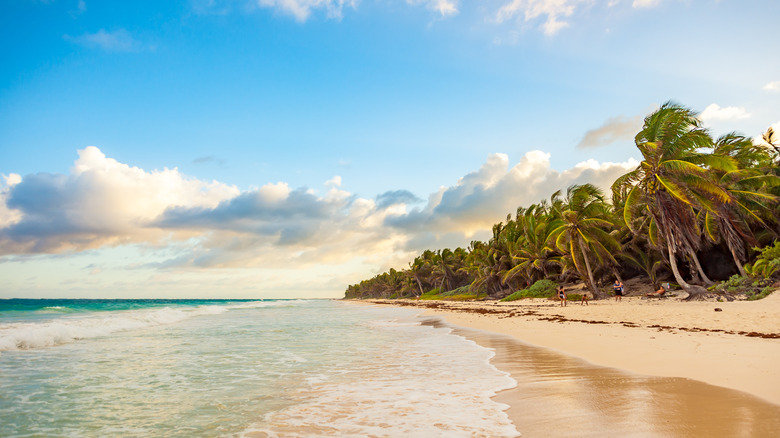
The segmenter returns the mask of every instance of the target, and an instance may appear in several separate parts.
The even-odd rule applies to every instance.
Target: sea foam
[[[126,311],[91,313],[36,322],[12,323],[0,324],[0,351],[43,348],[69,343],[79,340],[104,336],[119,332],[157,326],[172,324],[197,316],[219,314],[227,311],[232,307],[239,306],[200,306],[189,308],[163,308]]]
[[[373,323],[374,329],[390,331],[398,342],[387,344],[355,362],[347,369],[327,370],[307,380],[308,388],[296,388],[284,396],[295,402],[291,406],[266,414],[263,420],[244,431],[242,437],[298,437],[321,436],[356,437],[372,436],[381,437],[515,437],[520,435],[504,411],[509,407],[490,400],[498,391],[514,387],[516,383],[508,374],[498,370],[489,362],[494,353],[444,328],[434,328],[414,323],[386,320]]]

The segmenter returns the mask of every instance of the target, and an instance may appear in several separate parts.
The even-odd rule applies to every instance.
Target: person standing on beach
[[[613,288],[616,302],[617,301],[622,301],[622,299],[624,287],[623,283],[616,279],[613,285]]]
[[[558,297],[561,302],[561,306],[567,306],[567,301],[566,297],[565,290],[563,286],[559,286],[557,291]]]

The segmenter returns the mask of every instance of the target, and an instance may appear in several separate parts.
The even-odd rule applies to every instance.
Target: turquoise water
[[[490,398],[498,391],[515,385],[515,381],[489,363],[492,352],[443,328],[420,324],[413,309],[381,308],[324,300],[217,301],[213,300],[0,300],[0,421],[3,436],[149,436],[172,437],[254,436],[265,437],[328,436],[495,437],[519,435],[500,405]]]

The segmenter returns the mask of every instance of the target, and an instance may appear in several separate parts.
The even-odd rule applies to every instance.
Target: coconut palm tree
[[[765,205],[776,205],[778,198],[767,192],[767,188],[780,185],[780,178],[765,173],[763,169],[754,167],[768,157],[763,151],[755,147],[749,138],[732,133],[721,137],[714,143],[713,154],[735,158],[739,168],[728,172],[713,168],[710,175],[728,195],[728,199],[724,201],[715,201],[715,209],[703,211],[705,236],[714,243],[724,241],[730,252],[740,275],[747,276],[743,265],[747,260],[745,244],[759,245],[750,225],[755,224],[772,231],[762,218],[770,214]]]
[[[609,220],[609,209],[600,190],[591,184],[573,185],[568,188],[563,210],[561,214],[561,224],[551,232],[550,241],[555,241],[555,246],[571,258],[582,279],[587,280],[587,285],[597,299],[606,297],[604,293],[598,289],[593,276],[594,267],[592,261],[602,265],[609,263],[618,264],[613,255],[620,250],[620,246],[615,237],[610,234],[613,225]]]
[[[715,210],[714,202],[727,202],[730,196],[708,177],[708,169],[719,169],[730,171],[736,168],[732,157],[700,153],[699,149],[712,147],[712,140],[693,111],[668,101],[658,110],[645,118],[643,129],[635,136],[635,142],[644,159],[636,169],[618,178],[612,186],[613,192],[628,191],[625,201],[624,214],[625,224],[635,232],[640,231],[634,228],[637,216],[646,216],[649,242],[665,249],[675,280],[694,298],[706,292],[705,288],[692,286],[681,276],[678,265],[678,256],[690,259],[697,270],[706,279],[695,252],[702,247],[702,233],[697,220],[696,209]]]
[[[517,221],[522,230],[522,234],[511,248],[511,256],[516,265],[505,273],[503,281],[506,282],[517,276],[524,278],[528,283],[532,283],[541,278],[549,278],[549,268],[561,265],[560,254],[556,253],[554,246],[549,244],[552,232],[562,225],[562,221],[546,212],[544,204],[534,204],[524,210],[522,216],[518,216]]]

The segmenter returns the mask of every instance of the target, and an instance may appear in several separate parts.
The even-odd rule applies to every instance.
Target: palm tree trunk
[[[676,259],[673,241],[668,231],[665,231],[666,243],[669,259],[669,263],[672,269],[675,279],[680,286],[686,291],[692,288],[692,286],[684,280],[679,272]]]
[[[744,267],[738,257],[735,250],[729,240],[726,240],[727,246],[728,246],[736,266],[737,266],[739,272],[742,277],[746,277],[747,275],[746,271],[745,271]]]
[[[684,280],[679,272],[675,255],[670,245],[667,244],[668,253],[670,265],[672,269],[675,279],[680,286],[685,290],[689,290],[692,286]]]
[[[695,252],[691,250],[690,256],[697,270],[700,275],[703,282],[707,287],[714,285],[715,283],[707,277],[702,268]]]
[[[621,283],[623,283],[623,281],[617,269],[613,265],[612,270],[613,274],[617,280]]]
[[[594,299],[602,299],[603,295],[600,292],[596,286],[593,276],[589,260],[582,244],[582,240],[580,237],[580,248],[586,267],[588,277],[590,284],[589,284],[594,296]]]
[[[415,274],[414,277],[419,287],[421,296],[423,293],[424,295],[423,287],[421,282],[418,276],[418,275]]]

